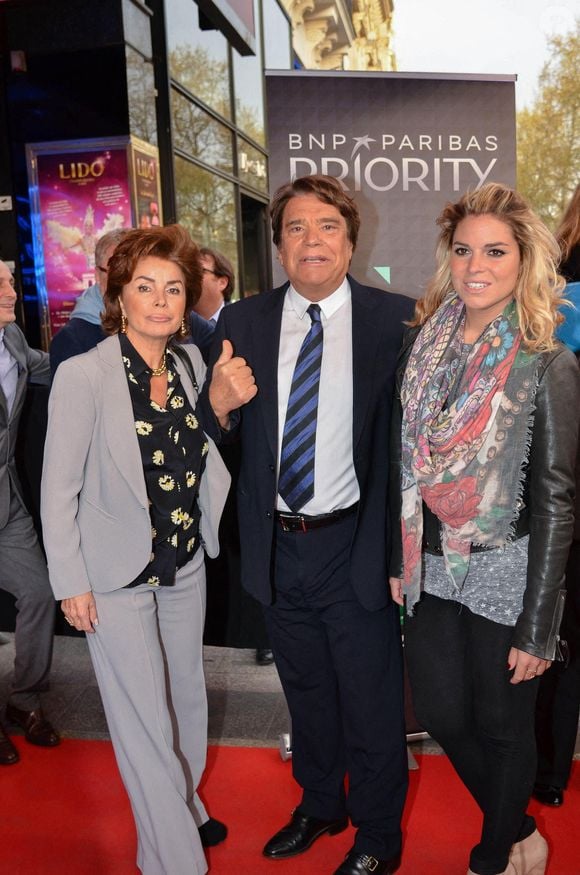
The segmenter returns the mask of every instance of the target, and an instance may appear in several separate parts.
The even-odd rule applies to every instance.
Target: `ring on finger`
[[[72,620],[70,618],[66,617],[65,618],[66,622],[71,626],[75,625],[74,624]]]

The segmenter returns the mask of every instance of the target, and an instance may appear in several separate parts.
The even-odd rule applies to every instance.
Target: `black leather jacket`
[[[559,657],[559,629],[565,602],[565,569],[574,529],[575,470],[577,456],[580,413],[580,370],[574,354],[560,344],[554,351],[542,354],[539,367],[531,447],[519,517],[516,526],[516,538],[530,532],[527,578],[522,611],[515,625],[512,646],[538,657],[551,660]],[[401,497],[400,493],[401,429],[402,415],[400,393],[405,368],[418,328],[411,328],[405,336],[398,364],[391,430],[390,510],[392,534],[391,577],[402,577],[402,548],[400,528]],[[429,546],[423,547],[437,553],[440,549],[440,531],[431,514],[425,525]]]

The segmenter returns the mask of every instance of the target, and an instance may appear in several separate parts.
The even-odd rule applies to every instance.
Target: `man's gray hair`
[[[95,263],[97,267],[106,267],[107,265],[102,263],[106,256],[108,250],[112,247],[116,247],[124,238],[130,229],[126,228],[118,228],[104,234],[98,239],[95,248]]]

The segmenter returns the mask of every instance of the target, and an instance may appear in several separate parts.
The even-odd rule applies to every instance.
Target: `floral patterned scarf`
[[[464,304],[453,291],[420,330],[408,360],[401,392],[403,412],[402,437],[402,525],[404,576],[409,614],[420,596],[423,523],[422,500],[442,522],[442,546],[447,570],[459,591],[468,573],[471,545],[503,546],[510,539],[518,513],[518,499],[522,490],[523,470],[529,449],[538,355],[527,353],[522,343],[515,302],[511,301],[471,347],[460,373],[464,315]]]

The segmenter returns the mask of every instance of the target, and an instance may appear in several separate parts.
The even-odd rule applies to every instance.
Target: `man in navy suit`
[[[385,875],[395,870],[402,845],[400,823],[407,785],[399,614],[388,593],[387,554],[388,429],[395,367],[404,321],[412,315],[412,300],[359,284],[347,273],[360,226],[357,207],[335,178],[315,175],[295,180],[276,191],[271,206],[273,240],[290,283],[223,309],[216,331],[213,376],[207,399],[223,432],[240,433],[243,448],[238,493],[243,585],[262,603],[276,662],[292,718],[293,773],[303,795],[288,824],[268,840],[263,853],[273,860],[304,853],[319,837],[344,831],[350,819],[357,830],[354,845],[333,875]],[[248,379],[248,366],[253,372],[258,393],[244,408],[235,409],[235,390]],[[297,470],[292,469],[303,437],[309,441]],[[302,397],[301,378],[307,382],[306,400]]]

